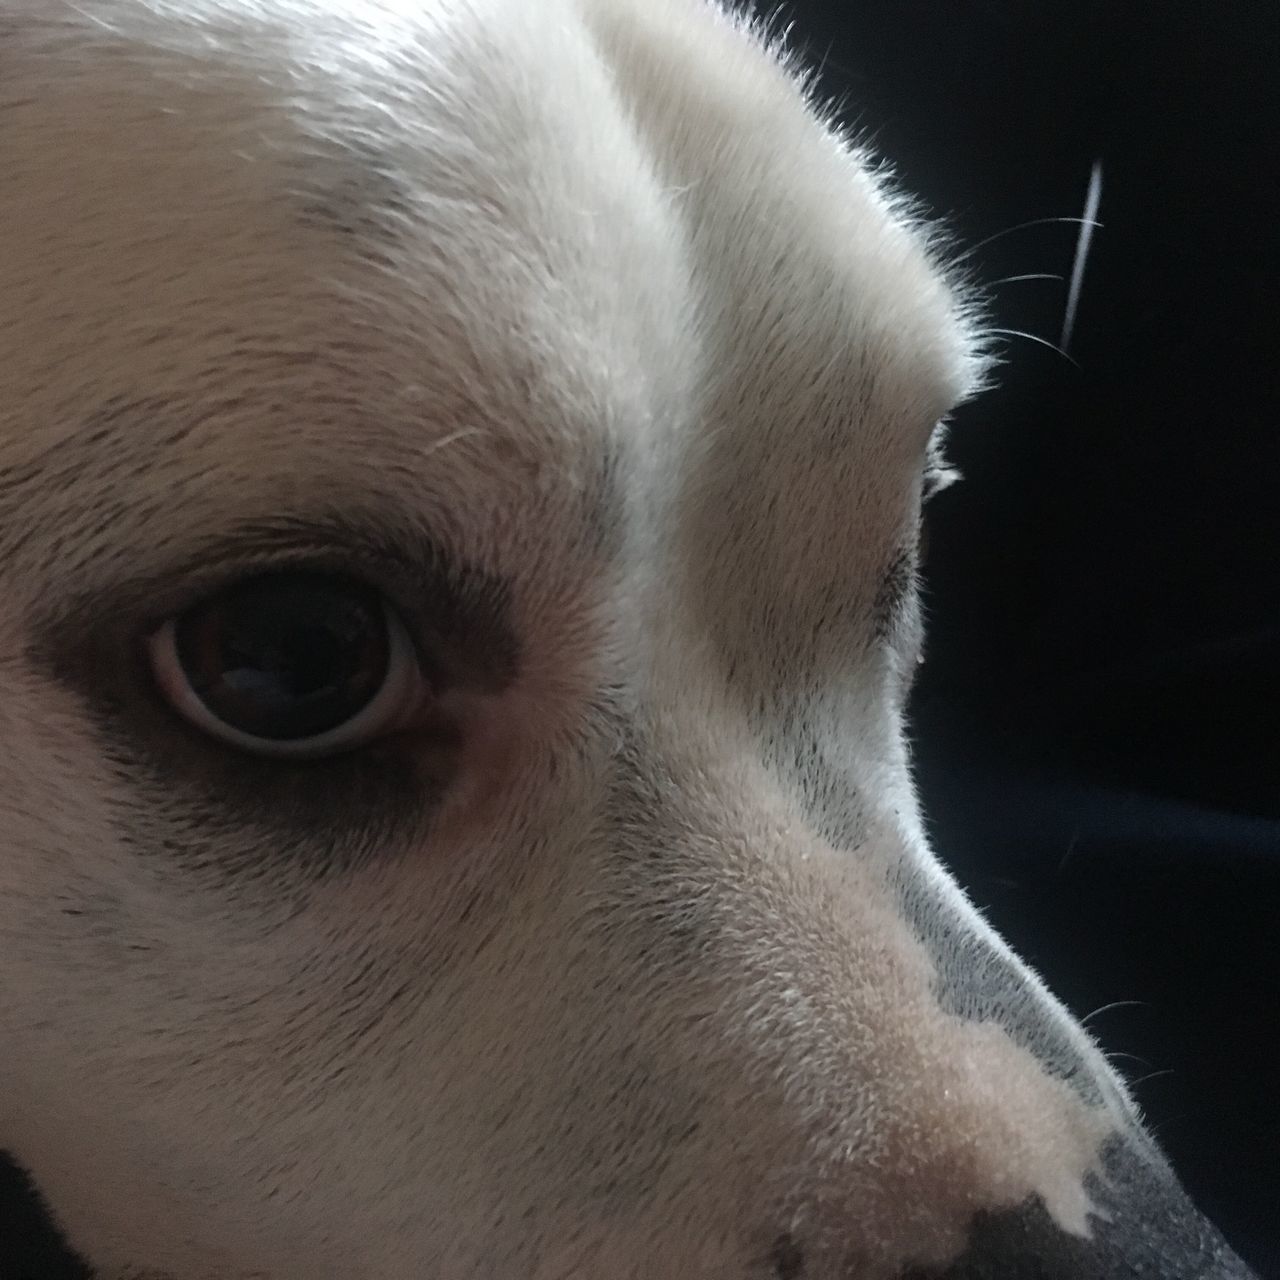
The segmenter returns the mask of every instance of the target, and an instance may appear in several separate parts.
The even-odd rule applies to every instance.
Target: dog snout
[[[1106,1280],[1145,1276],[1165,1280],[1246,1280],[1250,1273],[1189,1203],[1103,1057],[1069,1015],[988,930],[951,883],[889,822],[864,816],[856,847],[844,848],[836,821],[787,821],[787,797],[776,788],[732,786],[710,764],[702,769],[701,809],[688,800],[693,787],[673,788],[665,801],[652,779],[680,776],[671,751],[660,766],[638,748],[619,784],[616,816],[626,833],[609,847],[631,849],[635,856],[609,862],[608,884],[618,900],[645,903],[644,912],[611,912],[605,951],[623,971],[653,978],[656,956],[666,957],[664,991],[679,985],[692,962],[714,979],[715,1000],[707,1004],[692,995],[678,1033],[658,1014],[668,1068],[684,1081],[716,1080],[712,1098],[694,1088],[702,1121],[682,1168],[702,1167],[726,1197],[726,1258],[750,1221],[772,1224],[751,1250],[753,1275],[772,1280]],[[641,947],[644,965],[619,960],[619,947]]]
[[[975,1214],[964,1254],[943,1268],[909,1270],[901,1280],[1128,1280],[1133,1276],[1162,1280],[1252,1280],[1253,1273],[1235,1256],[1215,1229],[1196,1212],[1162,1159],[1140,1139],[1112,1142],[1104,1153],[1101,1172],[1089,1180],[1094,1206],[1087,1235],[1063,1231],[1037,1199],[1011,1209]]]
[[[1065,1231],[1038,1197],[1002,1210],[977,1210],[970,1223],[963,1251],[951,1260],[933,1265],[907,1265],[892,1280],[1134,1280],[1257,1280],[1253,1273],[1231,1250],[1210,1223],[1198,1214],[1161,1158],[1139,1139],[1114,1141],[1105,1150],[1101,1173],[1089,1181],[1094,1206],[1086,1232]],[[852,1252],[835,1263],[823,1262],[802,1236],[788,1231],[777,1236],[768,1255],[767,1280],[861,1280],[880,1271],[866,1262],[861,1241],[855,1240]]]

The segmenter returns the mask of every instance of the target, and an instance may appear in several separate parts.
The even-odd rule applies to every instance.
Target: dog
[[[694,0],[11,0],[0,14],[0,582],[0,1037],[0,1144],[29,1175],[70,1246],[100,1280],[1239,1280],[1250,1273],[1192,1208],[1100,1050],[974,910],[929,850],[913,790],[902,708],[922,644],[916,561],[922,502],[948,478],[939,425],[985,378],[983,321],[945,247],[816,96],[813,80],[766,22]]]

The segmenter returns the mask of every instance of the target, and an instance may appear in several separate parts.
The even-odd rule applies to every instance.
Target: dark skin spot
[[[902,549],[894,557],[883,575],[873,603],[873,627],[877,640],[885,640],[892,634],[894,625],[914,586],[916,558],[914,550]]]
[[[1109,1091],[1073,1038],[1071,1023],[1049,1007],[1015,962],[972,928],[961,915],[956,903],[920,880],[903,875],[896,886],[900,904],[918,939],[930,953],[935,969],[934,991],[941,1007],[946,1013],[974,1022],[995,1021],[1019,1047],[1033,1054],[1050,1074],[1069,1083],[1085,1103],[1092,1106],[1102,1105]]]
[[[621,446],[614,442],[604,444],[598,466],[585,489],[583,500],[585,542],[592,552],[606,556],[616,555],[619,549],[626,512],[626,492],[621,475],[622,458],[620,454]]]
[[[784,1233],[775,1241],[770,1254],[770,1262],[774,1269],[776,1280],[803,1280],[805,1273],[805,1257],[802,1249],[789,1233]]]
[[[396,162],[371,145],[350,140],[331,154],[307,155],[290,190],[304,227],[334,234],[351,242],[360,256],[373,261],[405,240],[407,232],[424,221],[413,191]]]
[[[1252,1275],[1211,1225],[1195,1211],[1162,1159],[1151,1149],[1141,1150],[1127,1140],[1116,1138],[1103,1151],[1103,1176],[1092,1175],[1086,1187],[1098,1212],[1090,1217],[1091,1236],[1083,1239],[1059,1228],[1038,1196],[1011,1210],[976,1214],[966,1251],[956,1262],[942,1269],[908,1269],[900,1280],[1120,1280],[1137,1280],[1140,1276],[1161,1280],[1252,1280]]]

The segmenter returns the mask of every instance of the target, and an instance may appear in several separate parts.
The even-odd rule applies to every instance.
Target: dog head
[[[70,1240],[104,1279],[792,1278],[1246,1276],[1216,1235],[1192,1215],[1122,1088],[1088,1038],[972,910],[925,846],[900,716],[920,640],[914,580],[921,499],[943,476],[936,425],[981,376],[972,324],[910,217],[811,103],[787,60],[751,26],[694,0],[225,0],[15,0],[0,19],[0,584],[0,949],[0,1139],[31,1172]]]

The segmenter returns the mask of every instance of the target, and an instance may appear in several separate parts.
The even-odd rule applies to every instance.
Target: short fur
[[[913,794],[901,710],[921,628],[913,580],[920,501],[940,419],[978,385],[984,364],[969,304],[948,282],[924,229],[812,99],[802,73],[758,24],[692,0],[11,0],[0,14],[0,726],[0,1140],[32,1174],[68,1239],[104,1279],[417,1280],[1106,1275],[1245,1276],[1211,1230],[1160,1233],[1189,1213],[1121,1086],[1091,1042],[974,912],[928,850]],[[258,567],[302,560],[356,572],[393,597],[441,655],[445,733],[394,738],[330,760],[283,762],[224,749],[168,708],[139,657],[140,639],[196,598]]]

